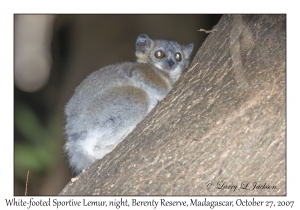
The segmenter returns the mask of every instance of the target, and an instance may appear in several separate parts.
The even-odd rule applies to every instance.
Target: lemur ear
[[[185,48],[188,55],[189,58],[193,50],[194,46],[194,44],[192,43],[187,45],[186,44]]]
[[[145,53],[149,51],[151,48],[151,46],[153,42],[146,34],[142,34],[138,36],[136,43],[136,51],[139,52]]]
[[[185,59],[187,59],[187,61],[190,57],[192,53],[194,46],[194,44],[192,43],[190,44],[189,44],[183,47],[183,51]]]

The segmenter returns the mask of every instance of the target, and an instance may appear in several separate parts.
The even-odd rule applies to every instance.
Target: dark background
[[[135,61],[135,42],[138,35],[144,33],[148,35],[151,39],[160,38],[175,40],[184,45],[194,43],[194,56],[207,36],[207,33],[197,31],[203,29],[209,30],[218,23],[222,15],[196,15],[191,15],[54,15],[49,15],[46,19],[51,16],[53,21],[45,28],[33,33],[35,27],[41,27],[34,21],[42,20],[46,15],[32,15],[31,21],[25,20],[27,15],[15,15],[14,19],[15,23],[14,33],[15,37],[14,47],[15,51],[15,66],[14,105],[14,195],[24,195],[26,183],[26,177],[29,169],[28,188],[27,195],[57,195],[70,180],[73,175],[69,168],[62,149],[64,142],[64,117],[63,113],[64,107],[76,87],[89,73],[107,65],[124,61]],[[40,33],[49,40],[49,44],[39,45],[44,51],[49,53],[49,74],[45,73],[38,83],[29,82],[40,74],[38,60],[41,53],[37,53],[31,60],[22,59],[25,64],[19,65],[19,57],[35,52],[32,50],[22,51],[22,43],[26,43],[25,39],[19,39],[19,37],[26,37],[22,34],[24,30],[28,30],[27,34],[34,34],[27,37],[32,40],[26,44],[39,43],[40,39],[31,37]],[[19,71],[25,70],[25,65],[37,70],[25,74],[29,77],[25,88],[20,83]]]

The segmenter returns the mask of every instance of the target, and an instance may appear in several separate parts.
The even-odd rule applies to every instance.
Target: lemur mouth
[[[167,65],[162,69],[169,71],[171,71],[173,68],[173,66]]]
[[[171,71],[172,70],[172,66],[171,66],[167,64],[162,65],[158,64],[155,64],[156,67],[161,70],[166,71]]]

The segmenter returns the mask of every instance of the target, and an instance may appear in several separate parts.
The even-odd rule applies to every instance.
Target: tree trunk
[[[80,174],[78,180],[67,185],[59,195],[286,195],[286,189],[286,68],[286,15],[224,15],[220,21],[199,50],[193,61],[189,70],[182,75],[180,80],[166,98],[158,104],[130,135],[111,152],[102,159],[98,161],[85,172]]]

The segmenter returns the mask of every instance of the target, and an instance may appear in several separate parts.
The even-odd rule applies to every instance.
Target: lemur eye
[[[155,57],[160,59],[164,57],[165,55],[163,51],[161,50],[157,50],[155,53]]]
[[[177,52],[176,54],[175,52],[175,57],[176,61],[181,61],[182,59],[181,54]]]

